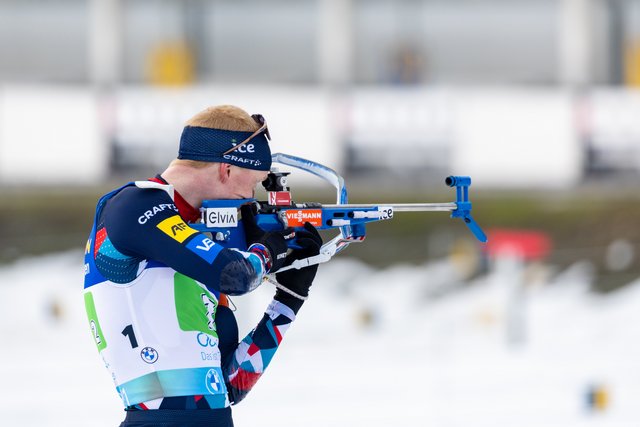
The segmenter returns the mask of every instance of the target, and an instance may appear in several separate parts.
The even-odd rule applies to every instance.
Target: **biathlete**
[[[262,116],[249,114],[235,106],[217,106],[200,112],[188,121],[181,136],[178,157],[160,174],[149,180],[132,182],[105,195],[99,200],[85,256],[84,300],[92,335],[100,355],[125,406],[126,416],[120,427],[180,426],[187,427],[227,427],[233,425],[230,407],[243,399],[266,369],[307,296],[317,270],[317,265],[275,274],[280,285],[258,325],[240,341],[235,317],[229,306],[227,295],[244,295],[262,284],[265,275],[293,262],[319,253],[322,240],[316,229],[307,223],[304,230],[296,233],[297,249],[288,251],[286,239],[293,237],[287,232],[265,232],[257,226],[250,205],[241,208],[247,239],[247,248],[225,248],[189,225],[200,220],[200,207],[203,200],[252,198],[256,185],[266,177],[271,165],[268,129]]]

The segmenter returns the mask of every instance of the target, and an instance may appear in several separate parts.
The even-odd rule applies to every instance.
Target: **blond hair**
[[[191,126],[234,131],[239,131],[254,132],[261,126],[245,111],[238,107],[231,105],[221,105],[217,106],[209,107],[190,118],[185,124],[185,126]],[[208,162],[182,159],[174,159],[170,165],[180,165],[189,167],[199,169],[212,165],[212,162]]]
[[[190,118],[186,123],[187,126],[193,126],[224,130],[254,132],[261,126],[245,111],[233,105],[222,105],[220,106],[209,107]]]

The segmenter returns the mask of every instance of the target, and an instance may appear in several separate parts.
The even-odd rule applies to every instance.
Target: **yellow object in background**
[[[600,411],[606,410],[609,405],[609,392],[605,386],[599,386],[594,391],[594,408]]]
[[[187,43],[179,41],[177,42],[166,42],[159,45],[150,52],[147,63],[148,70],[147,74],[149,78],[150,83],[156,85],[168,86],[185,85],[193,83],[195,76],[195,63],[193,54]]]
[[[599,383],[592,384],[588,387],[587,396],[588,406],[591,411],[599,412],[603,412],[607,410],[610,404],[610,393],[606,385]]]
[[[629,43],[626,49],[625,56],[625,85],[631,87],[640,88],[640,40],[636,40]]]

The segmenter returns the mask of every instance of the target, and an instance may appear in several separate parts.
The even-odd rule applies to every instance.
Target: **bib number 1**
[[[138,347],[138,343],[134,333],[133,326],[130,324],[125,327],[122,332],[122,335],[129,338],[129,339],[132,349],[134,349]]]

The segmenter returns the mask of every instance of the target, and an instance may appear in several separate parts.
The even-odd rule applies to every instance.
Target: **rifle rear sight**
[[[287,176],[291,172],[286,172],[270,171],[267,177],[262,183],[262,184],[266,191],[274,191],[278,192],[283,191],[289,191],[289,187],[287,187],[288,181]]]

